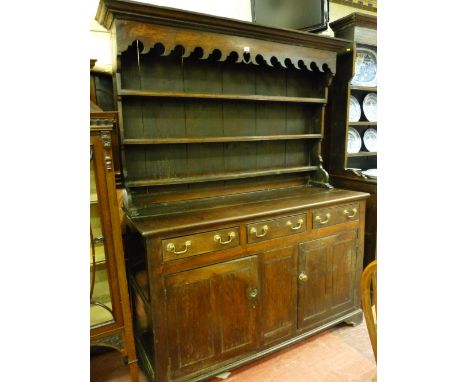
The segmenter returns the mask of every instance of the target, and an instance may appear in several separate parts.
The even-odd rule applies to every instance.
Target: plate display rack
[[[377,121],[367,117],[363,109],[364,98],[377,97],[377,82],[372,80],[371,75],[366,78],[372,86],[367,86],[361,80],[357,86],[355,78],[361,71],[356,67],[363,63],[356,60],[360,50],[367,53],[374,52],[377,58],[377,16],[358,13],[353,13],[329,24],[337,37],[352,40],[356,43],[356,54],[348,52],[339,55],[337,59],[337,74],[330,88],[330,101],[327,107],[326,116],[325,140],[322,146],[325,168],[329,173],[332,186],[367,192],[371,194],[366,207],[366,233],[364,267],[376,257],[377,217],[377,177],[367,177],[363,172],[377,168],[377,151],[368,151],[363,141],[360,152],[348,153],[348,135],[351,128],[356,130],[362,139],[367,130],[374,129],[378,134]],[[349,122],[348,114],[351,96],[358,101],[361,108],[361,115],[359,121]],[[368,60],[370,65],[374,60]],[[378,78],[378,71],[374,77]]]

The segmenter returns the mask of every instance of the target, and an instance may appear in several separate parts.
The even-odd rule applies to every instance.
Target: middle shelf
[[[251,136],[245,136],[213,137],[193,137],[171,138],[144,138],[124,139],[123,143],[126,145],[146,145],[169,144],[205,143],[218,143],[239,142],[262,141],[289,140],[312,139],[322,139],[322,134],[287,134],[285,135],[273,135]]]

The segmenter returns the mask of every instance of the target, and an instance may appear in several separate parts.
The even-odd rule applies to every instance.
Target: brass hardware
[[[217,234],[214,236],[214,241],[219,243],[222,244],[227,244],[232,242],[233,238],[237,237],[236,236],[236,233],[233,231],[229,233],[229,239],[226,241],[222,241],[221,235]]]
[[[169,243],[166,248],[168,252],[171,252],[177,255],[186,253],[191,245],[191,241],[189,240],[185,242],[185,249],[181,251],[176,251],[174,243]]]
[[[107,171],[108,170],[112,170],[112,157],[106,155],[104,159],[105,159],[105,163]]]
[[[329,214],[331,213],[326,213],[326,220],[323,220],[322,222],[322,217],[318,215],[318,216],[315,217],[315,221],[316,220],[321,224],[325,224],[329,222],[329,219],[331,215]]]
[[[290,227],[293,230],[297,230],[301,228],[303,223],[304,223],[304,220],[301,218],[297,221],[298,225],[294,227],[293,228],[293,224],[290,220],[286,222],[286,225]]]
[[[268,225],[264,225],[262,228],[263,233],[259,234],[258,233],[256,228],[254,227],[253,226],[250,230],[250,234],[255,234],[256,237],[262,237],[266,236],[267,233],[269,229],[269,227]]]
[[[109,134],[104,133],[102,134],[101,134],[104,147],[110,147],[112,146],[111,142],[111,138]]]
[[[306,274],[303,272],[302,271],[299,275],[299,281],[305,282],[308,281],[308,277],[307,274]]]
[[[343,212],[343,214],[348,218],[350,219],[355,217],[357,213],[357,209],[355,208],[352,209],[353,214],[351,216],[350,213],[346,208]]]
[[[249,298],[252,299],[256,298],[258,295],[258,289],[256,288],[252,288],[249,293]]]

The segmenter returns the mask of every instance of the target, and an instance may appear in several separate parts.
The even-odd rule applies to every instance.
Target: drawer
[[[163,261],[168,261],[202,254],[226,249],[239,246],[239,227],[234,227],[212,231],[162,240]]]
[[[353,203],[334,207],[317,209],[312,211],[313,228],[320,228],[355,220],[359,219],[359,203]]]
[[[306,230],[306,213],[301,214],[252,223],[247,225],[247,233],[248,243],[254,243],[279,237],[286,236],[307,231]]]

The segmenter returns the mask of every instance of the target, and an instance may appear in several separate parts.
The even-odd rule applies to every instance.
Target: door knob
[[[258,289],[256,288],[252,288],[249,292],[249,298],[252,299],[256,298],[258,295]]]

